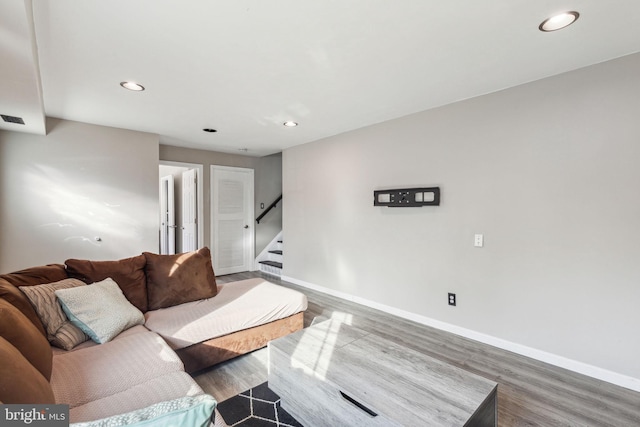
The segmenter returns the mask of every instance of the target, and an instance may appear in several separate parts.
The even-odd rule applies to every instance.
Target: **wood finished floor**
[[[352,325],[497,382],[498,386],[498,418],[500,427],[525,426],[606,426],[625,427],[640,426],[640,393],[484,344],[413,322],[351,302],[291,284],[258,272],[218,276],[218,284],[255,277],[262,277],[275,283],[301,291],[308,296],[309,306],[305,314],[305,327],[326,319],[348,317]],[[267,380],[267,353],[265,348],[196,373],[195,379],[205,391],[221,401]]]

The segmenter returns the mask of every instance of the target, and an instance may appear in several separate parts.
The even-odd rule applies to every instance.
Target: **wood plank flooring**
[[[354,303],[325,294],[297,286],[258,272],[218,276],[218,284],[255,277],[260,277],[305,293],[308,297],[309,307],[305,314],[305,326],[331,318],[348,320],[352,325],[494,381],[498,383],[498,418],[500,427],[527,426],[604,426],[626,427],[640,426],[640,393],[484,344],[413,322]],[[205,391],[221,401],[267,380],[267,349],[262,349],[196,373],[195,379]]]

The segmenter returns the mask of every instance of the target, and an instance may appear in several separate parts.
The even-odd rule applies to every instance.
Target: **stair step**
[[[282,263],[274,261],[266,260],[258,262],[261,264],[264,264],[269,266],[279,268],[281,269],[283,265]]]
[[[278,255],[282,255],[283,253],[283,251],[281,250],[270,250],[269,253],[277,254]]]

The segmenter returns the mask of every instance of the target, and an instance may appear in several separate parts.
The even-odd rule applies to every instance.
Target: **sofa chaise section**
[[[193,372],[256,349],[265,346],[268,341],[296,331],[303,327],[303,313],[307,307],[307,300],[304,294],[272,283],[260,278],[255,278],[218,285],[217,295],[213,298],[182,304],[145,313],[145,326],[152,331],[158,333],[183,360],[187,372]]]

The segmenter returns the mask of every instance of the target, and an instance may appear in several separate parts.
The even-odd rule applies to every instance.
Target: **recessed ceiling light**
[[[574,11],[564,12],[551,17],[542,22],[539,26],[539,30],[545,32],[549,32],[558,30],[566,27],[570,25],[576,21],[580,16],[578,12]]]
[[[121,82],[120,85],[124,88],[134,91],[144,91],[145,89],[143,86],[137,83],[130,81],[124,81],[126,82]]]
[[[204,128],[203,130],[204,132],[213,133],[217,132],[217,130],[216,129],[208,128]]]
[[[298,123],[293,121],[287,121],[283,123],[284,126],[289,127],[294,127],[298,126]]]

